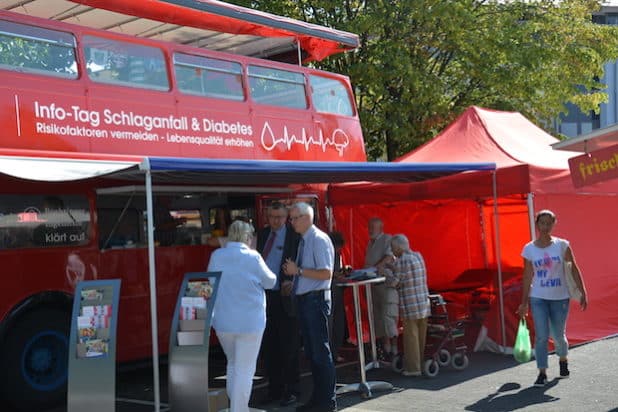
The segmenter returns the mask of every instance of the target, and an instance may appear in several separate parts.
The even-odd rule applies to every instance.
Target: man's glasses
[[[301,218],[302,217],[307,216],[303,214],[296,216],[290,216],[290,221],[295,221]]]

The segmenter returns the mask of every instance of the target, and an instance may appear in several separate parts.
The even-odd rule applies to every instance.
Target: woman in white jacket
[[[222,271],[213,313],[213,326],[227,359],[227,382],[226,387],[230,402],[232,412],[245,412],[249,410],[248,406],[257,359],[266,322],[266,303],[264,290],[272,288],[276,281],[276,276],[268,267],[258,252],[249,248],[253,234],[253,227],[248,223],[238,220],[231,224],[228,231],[228,241],[225,246],[212,253],[207,271]]]

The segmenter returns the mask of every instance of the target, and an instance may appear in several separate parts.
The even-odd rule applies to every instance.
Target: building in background
[[[618,124],[618,61],[605,63],[603,82],[607,85],[608,102],[601,104],[600,113],[597,114],[593,112],[585,113],[581,112],[575,105],[567,104],[569,115],[561,115],[559,120],[556,121],[555,130],[559,133],[571,138],[588,134],[593,133],[598,129],[605,129]],[[618,25],[618,0],[608,0],[600,11],[593,16],[593,21],[600,24]]]

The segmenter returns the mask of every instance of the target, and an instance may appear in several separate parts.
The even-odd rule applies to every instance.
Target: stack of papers
[[[368,267],[370,268],[366,268],[352,271],[349,276],[349,279],[356,280],[365,280],[375,278],[378,276],[377,271],[375,267]]]

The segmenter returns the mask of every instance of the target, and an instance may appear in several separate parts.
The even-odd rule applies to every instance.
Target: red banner
[[[614,145],[603,149],[569,159],[569,166],[573,183],[575,187],[580,187],[593,184],[599,182],[618,177],[618,145]]]

